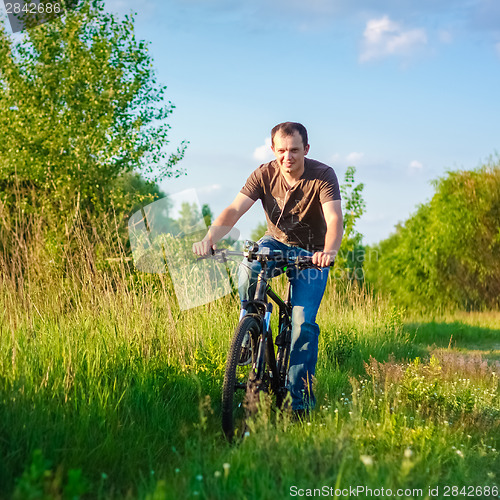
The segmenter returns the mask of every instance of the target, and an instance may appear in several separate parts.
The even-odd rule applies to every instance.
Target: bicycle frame
[[[242,306],[242,313],[240,320],[246,314],[257,316],[261,325],[257,354],[253,367],[257,380],[262,380],[264,375],[262,368],[267,354],[267,360],[270,371],[271,387],[281,403],[285,397],[288,378],[288,366],[291,338],[291,316],[292,312],[291,299],[291,286],[289,270],[285,267],[288,282],[287,283],[286,300],[281,299],[270,286],[265,278],[267,266],[267,260],[260,260],[262,268],[258,276],[256,289],[253,300],[246,301]],[[279,307],[279,321],[278,334],[274,342],[270,326],[270,319],[273,308],[267,299],[269,297]],[[278,347],[277,357],[275,356],[274,345]]]

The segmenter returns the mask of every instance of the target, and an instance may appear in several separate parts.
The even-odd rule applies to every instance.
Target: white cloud
[[[264,162],[270,161],[274,159],[274,155],[271,149],[271,138],[266,138],[264,144],[256,148],[253,153],[253,158],[259,161]]]
[[[421,46],[427,44],[427,36],[424,29],[416,29],[404,30],[402,26],[385,15],[383,18],[368,20],[363,36],[362,52],[360,56],[360,62],[366,62],[372,60],[394,55],[408,55]]]
[[[446,30],[440,30],[438,36],[439,34],[439,39],[442,43],[449,44],[453,42],[453,36],[451,32]]]
[[[107,9],[128,12],[135,9],[142,18],[144,14],[144,4],[154,4],[156,10],[150,16],[164,15],[163,23],[168,21],[178,28],[179,24],[184,27],[192,26],[198,22],[202,22],[206,25],[216,23],[218,27],[228,24],[259,33],[283,28],[316,34],[321,31],[345,35],[351,32],[353,23],[358,23],[362,19],[380,20],[384,14],[391,19],[398,19],[401,23],[419,19],[420,26],[427,26],[427,35],[431,40],[439,27],[458,28],[460,32],[471,31],[483,37],[497,36],[500,31],[500,2],[496,0],[418,0],[364,0],[357,2],[346,0],[282,0],[241,0],[237,2],[230,0],[143,0],[139,2],[131,0],[106,0]],[[422,33],[422,30],[402,30],[404,34],[413,32]],[[173,11],[178,13],[174,19],[170,18]]]
[[[357,163],[364,157],[364,153],[354,152],[351,153],[347,155],[346,159],[349,164],[353,164]]]
[[[411,161],[408,167],[408,171],[409,175],[414,175],[419,173],[422,172],[423,168],[423,164],[416,160],[412,160],[414,161]]]
[[[365,154],[360,152],[351,152],[344,157],[338,153],[331,156],[331,162],[347,166],[355,166],[364,158]]]
[[[221,190],[222,186],[219,184],[213,184],[211,185],[205,186],[198,188],[197,189],[198,192],[205,195],[211,195],[216,193]]]

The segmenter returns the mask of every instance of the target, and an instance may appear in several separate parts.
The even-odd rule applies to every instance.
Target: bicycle
[[[245,301],[242,305],[239,322],[233,336],[226,364],[222,393],[222,430],[230,443],[235,436],[242,437],[247,429],[247,418],[257,412],[261,392],[272,394],[276,399],[276,407],[281,408],[287,396],[288,370],[291,341],[291,317],[292,313],[290,276],[292,272],[309,268],[322,269],[312,263],[312,256],[285,257],[282,253],[265,248],[260,250],[256,242],[246,241],[243,252],[224,250],[214,250],[211,258],[225,262],[232,256],[245,256],[249,262],[258,261],[261,265],[253,300]],[[287,277],[286,300],[281,299],[270,286],[265,276],[269,261],[280,262]],[[274,340],[270,325],[273,304],[269,302],[268,297],[279,307],[278,334]]]

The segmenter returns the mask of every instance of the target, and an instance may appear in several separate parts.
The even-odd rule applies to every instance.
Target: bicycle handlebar
[[[322,267],[312,263],[312,256],[299,255],[295,257],[284,256],[281,251],[276,251],[266,248],[255,250],[255,246],[251,249],[246,251],[234,251],[223,249],[211,250],[213,254],[200,257],[196,260],[201,260],[209,258],[223,262],[228,261],[227,257],[234,256],[245,257],[250,261],[276,261],[281,262],[285,261],[287,265],[295,265],[300,269],[313,268],[322,269]],[[328,267],[333,267],[334,263],[333,261]]]

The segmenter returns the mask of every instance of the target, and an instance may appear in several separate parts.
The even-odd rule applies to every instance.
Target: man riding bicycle
[[[255,202],[260,199],[266,214],[268,230],[258,243],[259,247],[279,251],[288,256],[307,255],[312,256],[312,262],[323,269],[306,269],[296,273],[291,277],[292,333],[289,369],[289,390],[292,402],[292,410],[300,414],[314,407],[315,400],[312,388],[312,381],[317,363],[319,328],[316,322],[316,315],[325,290],[330,266],[333,262],[340,247],[343,231],[340,191],[336,175],[331,167],[306,157],[309,151],[307,132],[302,123],[284,122],[274,127],[271,132],[272,150],[276,159],[259,167],[252,173],[235,199],[217,218],[203,240],[193,245],[193,252],[200,256],[207,256],[214,246]],[[260,263],[244,261],[239,270],[239,292],[242,302],[254,297],[256,280],[261,267]],[[279,275],[283,268],[278,261],[268,266],[267,273],[268,277]]]

